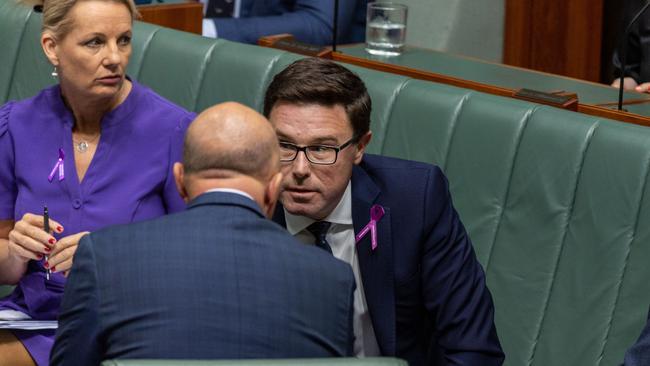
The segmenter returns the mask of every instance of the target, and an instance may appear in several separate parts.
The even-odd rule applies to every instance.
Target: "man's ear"
[[[276,204],[280,194],[283,175],[281,172],[278,172],[270,179],[267,185],[264,196],[264,204],[267,218],[272,218],[275,211]]]
[[[58,45],[55,36],[50,32],[46,31],[41,34],[40,40],[42,48],[45,54],[45,55],[53,66],[59,66],[59,60],[57,50]]]
[[[176,186],[179,193],[185,203],[189,203],[189,196],[186,189],[184,180],[185,178],[183,163],[177,162],[173,166],[173,172]]]
[[[356,145],[357,146],[357,150],[355,154],[354,162],[355,164],[359,164],[361,162],[366,148],[370,142],[372,137],[372,131],[369,131],[361,137],[359,139]]]

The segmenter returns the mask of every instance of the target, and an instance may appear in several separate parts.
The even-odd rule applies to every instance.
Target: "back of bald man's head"
[[[199,175],[212,178],[228,177],[239,174],[249,176],[261,181],[265,181],[279,170],[279,147],[277,137],[270,123],[261,115],[254,110],[238,103],[226,102],[209,108],[204,111],[192,122],[185,136],[183,160],[186,175]]]

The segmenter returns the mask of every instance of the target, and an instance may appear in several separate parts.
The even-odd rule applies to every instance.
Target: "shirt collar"
[[[248,198],[254,201],[254,199],[247,193],[243,191],[237,189],[225,188],[214,188],[216,189],[211,189],[204,192],[204,193],[219,192],[232,193],[240,195]]]
[[[323,221],[327,221],[335,224],[352,225],[353,222],[351,208],[351,182],[349,182],[340,200],[335,208]],[[306,216],[294,215],[290,213],[285,208],[284,211],[287,229],[292,236],[300,232],[316,221]]]

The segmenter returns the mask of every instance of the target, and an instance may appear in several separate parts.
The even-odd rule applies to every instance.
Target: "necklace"
[[[82,139],[78,140],[78,141],[73,138],[73,144],[75,149],[80,153],[84,153],[88,151],[90,144],[96,141],[100,136],[100,134],[96,134],[98,135],[94,137],[90,140],[86,140]]]

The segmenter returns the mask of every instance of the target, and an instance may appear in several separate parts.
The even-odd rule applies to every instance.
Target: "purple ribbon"
[[[385,212],[384,208],[379,205],[373,205],[370,210],[370,220],[368,224],[355,236],[355,243],[359,243],[359,242],[370,230],[371,234],[371,248],[373,251],[378,247],[377,240],[377,222],[384,216]]]
[[[56,173],[58,169],[58,180],[61,181],[65,178],[64,167],[64,160],[65,154],[62,148],[59,148],[59,157],[51,172],[48,177],[48,181],[51,183],[53,181],[55,173]]]

